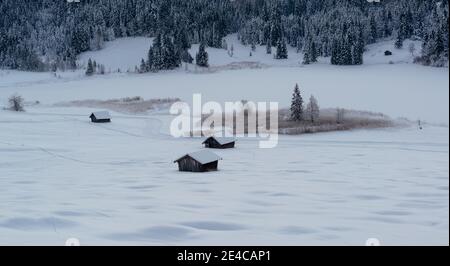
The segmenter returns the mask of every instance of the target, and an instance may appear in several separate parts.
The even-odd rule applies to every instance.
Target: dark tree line
[[[401,48],[405,39],[412,38],[422,40],[424,44],[418,63],[441,66],[448,62],[448,2],[440,0],[384,0],[379,3],[370,3],[365,0],[247,0],[243,1],[215,0],[83,0],[79,4],[65,1],[41,0],[0,0],[0,67],[5,68],[40,71],[76,68],[77,55],[85,51],[102,49],[104,42],[120,37],[135,36],[147,36],[155,38],[154,48],[141,66],[150,69],[168,69],[176,67],[182,62],[192,62],[193,58],[187,51],[193,43],[201,43],[208,47],[224,47],[223,38],[228,34],[237,32],[242,43],[252,46],[265,45],[269,53],[274,46],[278,51],[273,55],[279,59],[288,58],[286,46],[296,47],[297,51],[305,54],[305,63],[314,63],[319,56],[330,57],[333,64],[362,64],[362,54],[366,45],[384,38],[396,38],[396,47]]]
[[[241,40],[244,44],[256,44],[277,47],[280,42],[285,42],[304,54],[304,64],[314,63],[318,56],[329,57],[332,64],[341,65],[354,65],[363,64],[363,55],[366,45],[374,43],[385,38],[395,38],[397,47],[402,48],[404,39],[416,39],[424,41],[423,54],[419,59],[421,63],[438,66],[442,66],[448,62],[448,1],[436,0],[425,1],[417,0],[384,0],[379,3],[370,3],[365,0],[282,0],[278,1],[243,1],[242,5],[246,6],[246,10],[256,10],[248,15],[242,23],[238,32]]]

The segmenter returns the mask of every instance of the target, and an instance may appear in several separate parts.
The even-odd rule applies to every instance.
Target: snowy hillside
[[[106,42],[104,48],[98,51],[85,52],[79,56],[78,64],[81,66],[86,67],[89,59],[95,60],[99,64],[105,65],[107,72],[116,72],[119,68],[122,71],[134,71],[135,65],[139,66],[141,59],[146,57],[147,54],[152,42],[152,38],[138,37],[132,38],[121,38],[110,42]]]
[[[272,54],[266,54],[266,46],[257,46],[255,51],[251,50],[250,46],[242,45],[235,34],[225,37],[228,49],[207,48],[209,55],[209,62],[212,67],[220,67],[235,63],[243,63],[253,62],[262,67],[277,66],[289,66],[293,67],[300,66],[303,59],[303,53],[297,53],[296,49],[292,47],[288,47],[289,57],[285,60],[274,60],[275,47]],[[146,59],[149,48],[152,43],[152,38],[137,37],[135,38],[123,38],[110,42],[105,42],[105,47],[101,50],[92,52],[88,52],[81,54],[77,64],[85,67],[89,58],[105,65],[107,70],[115,72],[120,68],[123,71],[134,71],[135,66],[139,66],[141,59]],[[421,42],[406,40],[402,49],[396,49],[394,46],[394,40],[385,40],[378,43],[368,46],[364,56],[364,64],[369,65],[375,64],[412,63],[414,56],[420,55],[421,47]],[[194,44],[189,52],[194,58],[198,50],[199,44]],[[330,58],[319,58],[321,64],[329,64]],[[412,42],[415,48],[414,54],[410,54],[409,47]],[[393,51],[393,56],[384,56],[386,50]],[[230,54],[233,46],[233,54]],[[245,63],[241,66],[245,68]]]
[[[399,49],[395,48],[394,41],[392,40],[384,40],[372,45],[368,45],[367,50],[364,55],[364,64],[392,64],[413,63],[415,57],[421,54],[422,46],[422,42],[418,41],[404,40],[403,48]],[[392,52],[392,56],[384,56],[386,51]]]

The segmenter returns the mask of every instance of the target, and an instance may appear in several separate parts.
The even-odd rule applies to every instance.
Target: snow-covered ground
[[[392,40],[370,46],[365,56],[366,65],[342,67],[328,65],[325,58],[315,65],[300,66],[301,55],[290,51],[290,60],[274,61],[261,46],[249,57],[249,49],[228,36],[228,45],[233,44],[235,52],[233,59],[222,49],[208,49],[212,66],[218,69],[232,63],[256,62],[266,66],[260,69],[223,70],[210,73],[196,73],[194,66],[167,72],[144,74],[119,73],[86,78],[81,71],[50,74],[0,70],[0,108],[11,94],[18,93],[29,102],[40,101],[39,105],[27,106],[25,114],[0,110],[0,244],[63,244],[68,237],[78,237],[82,244],[138,244],[142,245],[167,244],[304,245],[308,244],[329,245],[363,245],[368,238],[378,238],[385,245],[449,244],[449,189],[448,70],[410,64],[412,58],[406,47],[400,51],[392,49]],[[276,149],[260,150],[256,139],[240,139],[235,150],[216,151],[224,160],[219,162],[219,172],[200,174],[179,173],[173,161],[184,153],[201,149],[201,141],[197,139],[174,139],[167,133],[172,117],[162,112],[139,115],[126,115],[113,112],[113,123],[102,125],[89,124],[90,108],[57,107],[52,104],[66,101],[140,96],[147,98],[177,97],[190,102],[194,93],[201,92],[204,101],[237,101],[243,99],[258,101],[279,101],[282,108],[288,106],[295,83],[299,83],[305,97],[314,94],[322,107],[340,107],[379,112],[395,117],[426,120],[435,124],[426,124],[421,132],[416,127],[369,130],[298,136],[282,136]],[[79,59],[93,58],[107,67],[126,69],[139,63],[151,44],[148,38],[119,40],[106,44],[105,50],[84,54]],[[395,54],[388,59],[383,54],[391,48]]]
[[[86,66],[89,59],[90,58],[98,63],[106,65],[106,70],[114,72],[120,69],[124,72],[129,71],[134,71],[135,67],[140,65],[141,59],[146,59],[149,48],[151,46],[153,38],[137,37],[131,37],[127,38],[121,38],[111,42],[106,42],[104,49],[97,51],[82,53],[77,63],[82,66]],[[207,48],[209,55],[209,62],[212,67],[222,66],[238,62],[257,62],[264,66],[299,66],[303,59],[303,53],[297,53],[295,48],[288,46],[289,56],[287,60],[276,60],[272,59],[277,49],[273,48],[273,54],[266,54],[266,46],[258,46],[254,52],[250,47],[242,45],[235,34],[226,37],[227,49]],[[421,52],[421,42],[417,41],[405,40],[403,49],[396,49],[393,40],[385,40],[368,46],[367,51],[364,56],[364,62],[366,65],[379,64],[388,64],[413,63],[413,56],[418,56]],[[194,58],[198,50],[198,44],[194,44],[189,52]],[[320,58],[320,63],[325,64],[329,64],[329,58]],[[414,44],[415,51],[412,55],[409,48],[411,44]],[[393,56],[384,56],[384,52],[388,50],[392,52]],[[233,47],[233,52],[231,57],[231,47]]]
[[[169,97],[178,97],[185,101],[192,101],[192,93],[202,93],[203,100],[226,101],[239,101],[243,99],[258,101],[278,101],[283,108],[290,104],[291,96],[295,83],[299,83],[300,87],[307,98],[313,93],[322,107],[339,107],[381,112],[394,117],[406,117],[413,120],[418,119],[448,124],[449,96],[448,69],[432,68],[409,64],[403,65],[371,65],[359,67],[341,67],[326,65],[313,65],[306,67],[287,68],[277,67],[262,69],[249,69],[203,74],[184,73],[179,71],[144,75],[129,74],[98,76],[80,79],[29,83],[26,85],[10,83],[6,85],[0,85],[0,103],[5,104],[7,97],[16,92],[20,94],[28,101],[39,101],[44,104],[50,104],[81,99],[99,99],[103,100],[134,96],[141,96],[147,99]]]
[[[258,149],[257,140],[240,139],[235,150],[216,151],[224,160],[219,162],[219,172],[199,174],[179,173],[173,160],[184,153],[201,149],[201,139],[174,139],[168,135],[168,115],[136,116],[113,114],[113,124],[95,125],[88,122],[88,108],[46,108],[38,107],[21,114],[0,111],[0,244],[63,244],[68,237],[78,237],[83,244],[194,245],[214,244],[291,245],[317,244],[322,245],[363,245],[368,238],[377,237],[384,245],[449,244],[449,186],[448,127],[426,126],[422,132],[414,127],[409,128],[335,133],[296,137],[282,137],[277,148],[266,150]]]
[[[105,43],[105,47],[101,50],[97,51],[85,52],[79,56],[78,65],[86,67],[89,59],[95,60],[99,64],[105,65],[106,71],[109,72],[114,72],[119,69],[126,72],[127,70],[134,71],[135,67],[140,65],[141,59],[147,59],[147,54],[152,43],[152,38],[138,37],[131,38],[121,38],[114,41]]]
[[[321,58],[318,64],[303,66],[299,65],[302,55],[290,47],[289,60],[274,60],[271,55],[265,55],[265,47],[259,47],[249,58],[249,48],[238,43],[235,34],[227,37],[229,47],[234,46],[234,54],[231,59],[226,50],[209,48],[210,62],[214,69],[226,68],[229,64],[241,64],[244,69],[249,61],[266,66],[260,69],[246,69],[217,71],[213,73],[196,73],[196,67],[189,65],[187,74],[184,67],[174,71],[147,74],[117,73],[86,78],[83,71],[50,73],[27,73],[15,71],[0,71],[0,106],[6,102],[8,96],[14,93],[19,93],[29,101],[39,101],[44,104],[83,99],[105,99],[139,96],[146,98],[178,97],[185,101],[191,101],[193,93],[202,93],[204,100],[222,101],[227,100],[238,101],[243,99],[258,101],[278,101],[282,107],[288,107],[294,84],[298,82],[306,97],[313,93],[322,107],[339,107],[382,112],[394,117],[406,117],[412,120],[420,119],[432,122],[448,124],[449,94],[448,68],[434,68],[411,64],[412,57],[407,48],[412,41],[406,41],[403,50],[394,49],[392,39],[369,46],[365,56],[365,66],[332,66],[328,64],[329,58]],[[90,57],[110,68],[133,69],[145,55],[151,42],[150,38],[126,38],[107,43],[104,50],[86,53],[80,56],[80,65]],[[391,50],[394,54],[390,57],[384,57],[384,50]],[[415,42],[416,49],[420,50],[420,44]],[[195,55],[196,44],[190,53]]]

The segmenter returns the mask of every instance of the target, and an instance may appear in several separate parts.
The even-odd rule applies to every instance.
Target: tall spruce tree
[[[94,68],[93,63],[91,59],[89,59],[88,62],[86,73],[87,76],[92,76],[94,73]]]
[[[199,50],[196,56],[196,64],[201,67],[209,67],[209,56],[206,50],[205,46],[206,45],[202,42],[199,47]]]
[[[141,61],[141,62],[139,70],[139,73],[144,73],[148,71],[148,67],[147,64],[143,58]]]
[[[376,22],[375,17],[372,15],[370,19],[370,27],[369,42],[371,43],[375,43],[377,41],[378,37],[378,26]]]
[[[303,57],[303,59],[302,64],[307,65],[309,65],[311,63],[310,56],[308,51],[305,51]]]
[[[270,40],[268,40],[266,46],[266,54],[272,54],[272,45]]]
[[[291,120],[296,121],[303,121],[304,119],[304,108],[303,103],[304,103],[298,84],[296,84],[295,87],[293,94],[291,106],[290,110],[291,112]]]
[[[286,40],[284,39],[283,39],[278,42],[276,52],[275,59],[287,59],[288,57],[288,53],[286,44]]]
[[[310,50],[309,54],[310,58],[310,61],[313,63],[317,62],[318,54],[317,48],[315,42],[313,41],[311,41],[310,47],[309,51]]]

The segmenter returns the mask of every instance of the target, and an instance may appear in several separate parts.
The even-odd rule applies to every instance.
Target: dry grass
[[[262,69],[270,67],[266,65],[258,62],[246,61],[243,62],[233,62],[225,65],[219,66],[211,66],[206,68],[198,67],[194,65],[190,65],[186,66],[185,67],[186,72],[193,73],[201,74],[206,73],[213,73],[226,70],[231,70],[252,69]]]
[[[162,110],[167,109],[174,103],[181,100],[177,98],[152,99],[148,100],[145,100],[141,97],[137,96],[135,97],[130,97],[118,99],[112,99],[103,101],[99,100],[84,100],[61,103],[57,104],[57,106],[72,107],[80,107],[97,108],[101,108],[111,110],[122,113],[133,114],[141,114],[146,113],[149,111]]]
[[[343,131],[357,129],[363,129],[386,128],[395,126],[398,124],[389,117],[383,114],[364,111],[360,111],[343,109],[339,109],[342,113],[343,110],[343,116],[338,122],[338,109],[323,109],[321,111],[319,119],[313,123],[309,121],[292,121],[290,118],[290,111],[286,109],[280,109],[278,117],[278,133],[286,135],[313,134],[312,133],[339,131]],[[264,128],[254,121],[254,116],[245,111],[244,115],[242,112],[235,116],[235,120],[232,127],[227,127],[235,134],[245,134],[262,132],[267,133],[270,126],[269,114],[266,115],[267,119],[266,124],[268,128]],[[231,114],[222,115],[222,122],[227,118],[232,118]],[[236,126],[239,122],[244,125],[244,130],[240,129]],[[202,121],[209,117],[204,114]],[[203,132],[203,135],[209,135],[209,132]],[[228,126],[223,122],[222,127]],[[216,116],[216,120],[221,118]]]
[[[323,132],[352,130],[355,129],[368,129],[394,127],[397,124],[389,117],[383,114],[364,111],[341,109],[344,113],[343,117],[338,122],[338,109],[323,109],[317,122],[303,121],[299,122],[290,120],[290,114],[289,110],[280,110],[279,115],[279,133],[289,135],[307,134]]]

